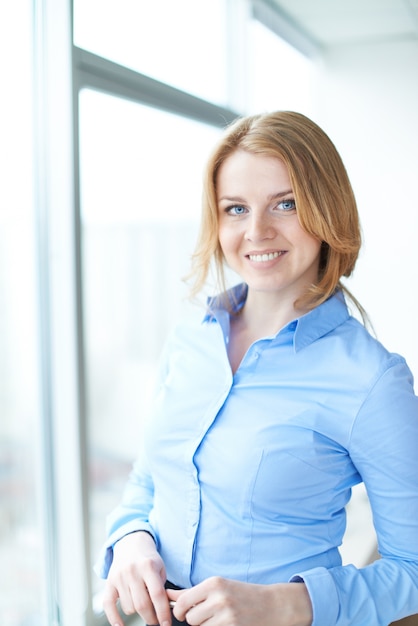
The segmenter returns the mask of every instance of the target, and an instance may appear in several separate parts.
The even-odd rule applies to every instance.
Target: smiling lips
[[[258,254],[249,254],[248,257],[250,261],[257,262],[264,262],[271,261],[275,259],[283,254],[283,251],[276,251],[274,252]]]

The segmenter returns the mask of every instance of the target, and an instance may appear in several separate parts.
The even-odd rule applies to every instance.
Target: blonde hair
[[[213,261],[215,265],[217,282],[220,289],[225,289],[224,259],[218,238],[218,212],[216,192],[217,176],[221,164],[237,149],[281,159],[287,166],[296,204],[298,218],[305,231],[322,242],[318,282],[310,287],[307,293],[298,300],[298,305],[309,310],[322,303],[340,288],[356,306],[365,320],[367,316],[361,306],[340,281],[341,277],[348,277],[352,274],[361,246],[361,231],[355,197],[345,167],[337,150],[325,132],[310,119],[299,113],[288,111],[280,111],[240,118],[230,125],[213,151],[207,163],[204,178],[201,227],[192,261],[192,269],[188,278],[192,280],[191,295],[196,296],[206,283]]]

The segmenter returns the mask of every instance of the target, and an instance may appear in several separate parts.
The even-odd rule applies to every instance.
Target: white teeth
[[[278,257],[281,253],[276,251],[276,252],[265,254],[249,255],[249,259],[252,261],[257,262],[263,262],[270,261]]]

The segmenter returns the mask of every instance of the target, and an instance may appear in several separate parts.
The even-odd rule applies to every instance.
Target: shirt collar
[[[337,291],[334,295],[321,304],[299,318],[292,321],[279,331],[278,334],[285,331],[294,333],[293,342],[295,351],[302,349],[335,329],[349,319],[350,315],[342,291]],[[244,305],[249,287],[244,283],[240,283],[222,294],[207,299],[207,312],[204,318],[204,322],[216,321],[220,324],[227,340],[229,335],[230,315],[238,313]]]
[[[213,297],[209,297],[207,301],[207,313],[205,317],[205,321],[209,321],[215,318],[217,319],[220,312],[226,311],[236,315],[243,307],[247,298],[248,288],[247,284],[241,283],[222,293]]]
[[[230,325],[230,316],[238,313],[244,305],[247,297],[248,287],[245,283],[241,283],[223,293],[213,297],[209,297],[207,301],[207,312],[204,318],[204,322],[218,322],[222,329],[226,345],[229,341]]]
[[[337,291],[334,295],[329,298],[323,303],[296,320],[294,339],[294,344],[295,352],[305,347],[334,330],[349,319],[350,315],[342,291]]]

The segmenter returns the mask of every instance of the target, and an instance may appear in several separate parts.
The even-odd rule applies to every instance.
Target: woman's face
[[[247,283],[250,290],[277,292],[294,300],[304,293],[311,284],[317,282],[321,242],[304,231],[300,224],[287,168],[283,161],[278,158],[254,154],[239,149],[232,153],[220,166],[217,178],[217,199],[219,223],[219,241],[227,264]]]

